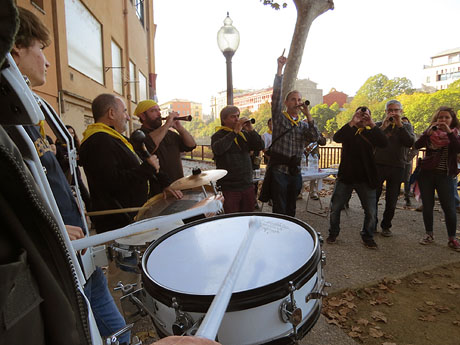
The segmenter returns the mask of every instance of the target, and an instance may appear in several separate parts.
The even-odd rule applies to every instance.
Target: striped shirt
[[[293,128],[283,135],[287,130],[294,126],[290,120],[282,112],[283,103],[281,99],[282,90],[282,76],[275,75],[272,99],[272,112],[273,134],[273,139],[275,139],[282,135],[280,139],[275,142],[272,146],[271,151],[282,155],[286,157],[298,157],[299,164],[304,148],[306,142],[317,141],[319,137],[319,132],[313,121],[309,123],[301,121]],[[287,171],[287,167],[279,167],[283,170]]]

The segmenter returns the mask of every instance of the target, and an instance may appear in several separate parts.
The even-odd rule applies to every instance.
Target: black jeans
[[[392,226],[392,220],[394,216],[396,206],[400,191],[401,184],[404,172],[404,167],[395,167],[377,164],[378,178],[378,183],[376,191],[376,214],[375,231],[378,223],[378,202],[382,192],[383,184],[386,180],[385,208],[382,221],[380,225],[382,229],[390,229]]]

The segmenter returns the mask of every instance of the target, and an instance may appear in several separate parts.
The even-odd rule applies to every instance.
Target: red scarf
[[[430,141],[434,149],[439,149],[439,148],[447,146],[449,144],[449,140],[448,135],[446,132],[439,130],[435,130],[437,131],[432,131],[432,133],[430,136]],[[454,128],[452,131],[455,135],[456,136],[458,136],[458,129]]]

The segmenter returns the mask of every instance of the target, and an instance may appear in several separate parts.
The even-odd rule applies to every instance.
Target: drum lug
[[[302,319],[302,312],[301,308],[296,308],[296,303],[294,297],[294,292],[296,289],[292,281],[290,281],[289,286],[290,296],[284,300],[281,304],[279,308],[280,317],[283,322],[292,324],[294,329],[294,333],[296,333],[296,327],[301,323]]]
[[[326,255],[324,251],[321,251],[321,262],[324,266],[326,263]]]
[[[320,232],[316,232],[320,243],[322,246],[324,242],[324,239],[321,234]]]
[[[194,325],[194,321],[192,317],[187,313],[183,312],[180,310],[180,306],[175,297],[173,297],[172,300],[172,306],[175,310],[176,318],[175,322],[172,325],[172,330],[173,334],[178,336],[186,334]]]
[[[324,291],[323,291],[325,287],[330,287],[331,285],[330,283],[326,282],[323,280],[318,290],[312,292],[306,296],[305,301],[308,302],[313,299],[320,299],[323,297],[327,297],[328,295],[328,293]]]

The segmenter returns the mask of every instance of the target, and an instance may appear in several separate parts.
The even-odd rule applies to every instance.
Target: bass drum
[[[235,285],[234,291],[217,334],[217,340],[224,345],[277,344],[292,344],[306,334],[316,322],[320,315],[322,290],[325,284],[322,275],[322,253],[317,233],[307,224],[289,216],[258,213],[240,213],[199,220],[183,226],[163,236],[149,246],[142,260],[142,278],[145,290],[154,300],[153,320],[159,336],[168,336],[174,334],[193,334],[207,311],[230,267],[248,228],[250,217],[259,217],[261,226],[257,230]],[[293,326],[290,314],[294,311],[296,321]]]

